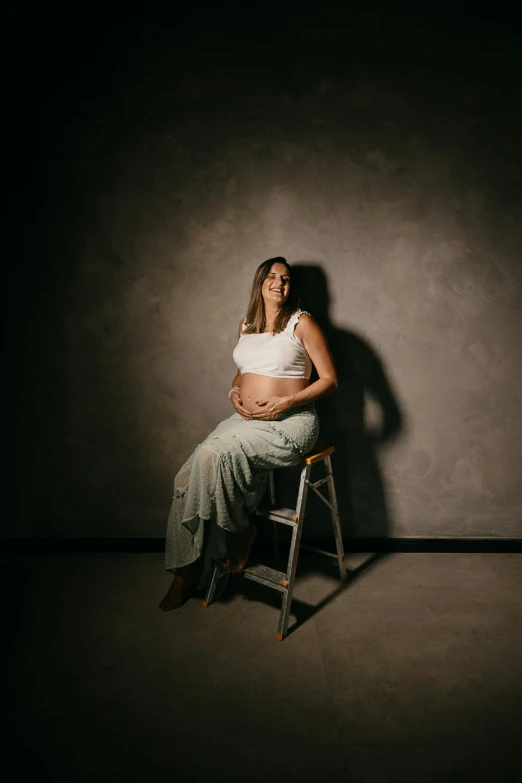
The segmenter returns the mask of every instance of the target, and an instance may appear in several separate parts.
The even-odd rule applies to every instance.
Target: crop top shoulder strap
[[[294,331],[296,326],[300,319],[301,315],[305,314],[311,317],[309,312],[304,310],[298,309],[289,319],[287,326],[284,331],[290,330],[292,332]]]
[[[285,328],[282,332],[293,332],[302,314],[306,314],[312,317],[308,311],[299,309],[291,315]],[[245,318],[243,321],[241,331],[244,332],[248,325]]]

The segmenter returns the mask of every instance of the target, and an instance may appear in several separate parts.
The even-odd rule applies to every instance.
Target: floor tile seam
[[[512,748],[519,750],[519,746],[515,741],[505,744],[487,744],[477,739],[477,742],[465,743],[455,743],[447,741],[436,743],[381,743],[363,743],[359,742],[355,743],[342,743],[343,748],[392,748],[409,749],[414,748],[437,749],[458,749],[458,748],[475,750],[478,748],[489,750],[506,750]]]
[[[271,742],[261,742],[256,744],[249,742],[245,743],[239,742],[215,742],[206,740],[204,744],[188,742],[181,742],[173,743],[177,748],[185,747],[190,748],[225,747],[239,747],[252,748],[267,747],[282,748],[280,747],[295,748],[312,747],[316,748],[323,747],[341,747],[343,742],[324,742],[316,743],[308,741],[298,742],[283,742],[279,743]]]
[[[102,607],[111,587],[107,582],[102,590],[102,594],[98,602],[98,606],[90,623],[89,631],[89,635],[93,637],[96,635],[96,628],[100,617],[102,612]]]
[[[329,699],[337,730],[337,735],[341,740],[341,734],[339,722],[333,698],[329,679],[320,638],[316,622],[315,616],[311,615],[310,620],[313,624],[314,631],[316,636],[326,683],[328,690]],[[309,586],[308,579],[305,573],[305,579],[304,579],[309,602],[312,603]],[[348,772],[345,759],[345,770],[348,775]]]
[[[253,749],[266,748],[270,748],[279,749],[284,748],[288,749],[319,748],[342,748],[342,742],[334,742],[315,743],[308,741],[300,743],[291,742],[293,743],[283,742],[279,743],[269,742],[270,743],[262,742],[258,744],[235,742],[237,743],[207,741],[204,745],[199,745],[186,742],[173,742],[168,746],[174,748],[182,748],[193,749],[202,748],[206,749],[211,748],[249,748]]]
[[[325,679],[328,690],[329,699],[336,726],[337,734],[339,738],[340,742],[335,744],[335,746],[341,745],[341,751],[343,754],[344,766],[344,770],[347,775],[349,772],[343,750],[342,751],[341,732],[338,717],[332,694],[330,683],[324,658],[323,651],[316,623],[314,617],[311,618],[317,639],[318,644],[325,677]]]

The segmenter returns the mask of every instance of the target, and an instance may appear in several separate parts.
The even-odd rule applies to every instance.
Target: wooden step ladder
[[[300,547],[337,559],[341,580],[345,580],[347,575],[334,481],[331,463],[331,455],[335,450],[334,446],[317,445],[304,457],[295,509],[275,508],[275,488],[273,471],[269,472],[268,481],[271,507],[258,509],[257,514],[272,521],[274,525],[274,540],[276,561],[279,555],[279,544],[278,525],[283,524],[291,527],[290,552],[286,571],[279,571],[264,565],[255,565],[247,568],[241,573],[246,578],[282,592],[282,603],[276,639],[281,641],[286,636],[295,581],[297,563]],[[301,545],[301,537],[306,509],[307,494],[310,487],[330,510],[332,519],[336,548],[336,554],[307,545]],[[214,601],[220,579],[229,573],[222,561],[216,561],[211,582],[206,598],[201,604],[206,608]],[[326,475],[313,483],[310,479],[312,466],[319,462],[324,462]],[[324,484],[328,485],[328,499],[318,488]]]

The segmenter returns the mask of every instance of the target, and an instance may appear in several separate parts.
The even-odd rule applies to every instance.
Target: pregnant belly
[[[259,375],[252,373],[245,373],[241,378],[240,389],[240,393],[243,406],[252,413],[262,410],[262,406],[257,405],[257,401],[265,398],[276,396],[280,397],[294,394],[309,386],[309,380],[305,379],[297,379],[275,378],[269,376]]]

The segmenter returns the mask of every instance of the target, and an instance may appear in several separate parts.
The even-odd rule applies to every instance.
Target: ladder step
[[[272,508],[262,507],[257,510],[257,515],[262,516],[272,521],[278,522],[289,525],[294,525],[294,517],[296,512],[294,509],[284,508]]]
[[[245,569],[243,572],[244,577],[251,580],[282,591],[286,590],[283,583],[286,581],[286,573],[268,567],[263,565],[255,565]]]
[[[327,476],[315,482],[310,482],[311,485],[312,483],[314,487],[317,488],[322,485],[326,483],[330,480],[330,475]]]

